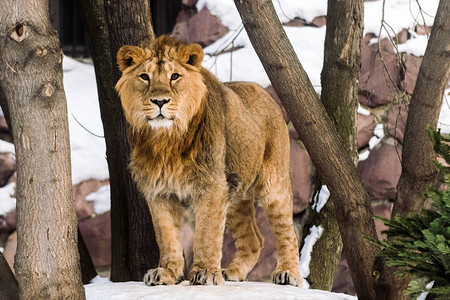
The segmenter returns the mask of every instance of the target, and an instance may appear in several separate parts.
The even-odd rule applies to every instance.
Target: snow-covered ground
[[[358,298],[346,294],[330,293],[324,291],[299,288],[297,287],[276,285],[271,283],[253,282],[227,282],[221,286],[191,286],[185,281],[178,285],[166,286],[147,286],[142,282],[132,282],[118,283],[102,282],[85,285],[87,300],[143,300],[160,299],[183,300],[187,299],[224,300],[246,300],[250,299],[267,300],[281,299],[300,300],[354,300]]]
[[[92,178],[102,180],[108,178],[108,170],[105,155],[105,146],[97,96],[95,77],[93,66],[64,57],[64,84],[67,97],[72,159],[72,176],[73,184]],[[169,287],[147,287],[142,283],[102,283],[86,285],[87,299],[153,299],[157,297],[204,299],[278,299],[282,298],[295,299],[354,299],[353,297],[271,284],[247,282],[241,283],[229,283],[221,287],[192,287],[185,284]],[[204,65],[223,81],[236,80],[254,81],[266,88],[270,83],[241,23],[239,15],[232,0],[199,0],[197,6],[199,10],[205,6],[222,20],[224,24],[230,28],[230,33],[205,49]],[[384,17],[389,29],[381,31],[382,1],[365,2],[365,34],[370,32],[385,38],[389,33],[392,37],[404,27],[411,32],[412,38],[399,46],[399,50],[416,55],[423,55],[427,41],[426,37],[417,35],[413,32],[416,24],[425,24],[431,27],[439,0],[386,0]],[[323,43],[325,36],[325,27],[284,27],[303,66],[307,72],[316,90],[320,92],[320,76],[323,60]],[[297,17],[310,22],[317,16],[326,15],[327,0],[273,0],[282,23]],[[88,198],[94,202],[98,213],[109,210],[109,189],[105,188],[94,194]],[[14,186],[10,185],[0,189],[0,212],[15,206],[15,199],[10,196]],[[445,100],[439,122],[444,132],[450,132],[450,108]],[[0,152],[14,152],[14,146],[5,142],[0,142]],[[231,46],[240,48],[232,52],[216,55]],[[424,13],[420,13],[417,3],[419,3]]]

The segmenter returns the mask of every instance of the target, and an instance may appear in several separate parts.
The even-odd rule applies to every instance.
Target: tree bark
[[[156,267],[158,263],[159,254],[149,210],[145,199],[138,191],[135,184],[130,175],[128,167],[130,148],[127,140],[126,125],[120,101],[114,88],[115,84],[120,77],[120,72],[116,65],[116,53],[121,46],[127,44],[136,45],[145,40],[153,39],[149,3],[148,1],[122,1],[80,0],[85,23],[90,39],[91,53],[95,68],[100,107],[105,137],[111,189],[111,219],[112,247],[111,280],[116,281],[141,280],[148,269]]]
[[[0,300],[19,300],[19,290],[17,281],[8,263],[4,257],[2,253],[0,253]]]
[[[449,79],[450,71],[450,2],[446,0],[441,0],[439,4],[432,30],[419,72],[413,94],[409,106],[404,138],[402,154],[402,173],[397,186],[397,198],[393,210],[392,216],[399,214],[404,216],[411,212],[418,211],[423,205],[426,199],[425,194],[430,186],[436,185],[438,173],[433,163],[435,152],[431,141],[426,131],[426,127],[436,127],[442,103],[444,91]]]
[[[62,53],[56,33],[50,26],[47,1],[1,1],[0,11],[9,13],[0,13],[0,84],[8,105],[16,151],[17,171],[16,207],[18,241],[15,268],[21,299],[54,299],[58,298],[85,299],[84,289],[81,278],[79,256],[77,249],[77,223],[71,184],[70,151],[66,102],[62,79]]]
[[[309,153],[312,160],[325,182],[335,200],[336,215],[354,284],[359,298],[364,299],[394,299],[397,292],[397,287],[390,285],[382,285],[372,273],[373,263],[379,248],[367,242],[364,237],[377,238],[374,225],[369,196],[363,187],[361,180],[351,157],[341,141],[336,130],[320,102],[287,37],[277,17],[271,1],[267,0],[234,0],[253,46],[261,61],[277,94],[280,98],[291,118],[292,122]]]
[[[358,101],[358,83],[361,60],[361,44],[363,29],[363,0],[340,1],[336,0],[328,0],[328,7],[324,57],[324,63],[321,75],[322,88],[321,95],[321,100],[328,114],[337,126],[337,131],[356,166],[358,154],[356,140],[356,120]],[[315,210],[310,209],[311,225],[323,227],[323,233],[314,245],[311,255],[310,268],[310,274],[307,279],[312,288],[331,291],[338,264],[341,258],[342,242],[339,231],[339,227],[335,215],[334,198],[330,197],[327,203],[318,214]]]

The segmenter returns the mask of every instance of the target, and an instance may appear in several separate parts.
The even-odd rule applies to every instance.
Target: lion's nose
[[[158,99],[150,99],[151,102],[155,104],[160,108],[164,107],[162,106],[164,105],[170,101],[170,99],[156,100]]]

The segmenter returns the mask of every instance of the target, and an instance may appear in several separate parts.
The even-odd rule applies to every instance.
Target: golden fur
[[[118,52],[117,59],[122,75],[116,86],[128,124],[132,149],[130,164],[131,173],[139,188],[145,195],[151,212],[160,253],[159,267],[148,271],[144,278],[147,285],[174,284],[182,281],[184,262],[180,239],[182,208],[189,207],[195,212],[195,225],[193,266],[188,276],[191,284],[221,284],[225,280],[239,281],[244,280],[257,261],[264,241],[256,225],[254,213],[254,199],[261,201],[274,231],[278,254],[277,265],[273,275],[273,281],[278,284],[301,285],[297,239],[292,220],[293,205],[289,174],[289,146],[288,131],[279,108],[266,91],[256,84],[239,82],[221,83],[208,71],[201,67],[203,52],[199,45],[182,43],[168,36],[162,36],[144,47],[124,46]],[[237,250],[235,258],[225,270],[221,271],[222,242],[225,223],[232,232]]]

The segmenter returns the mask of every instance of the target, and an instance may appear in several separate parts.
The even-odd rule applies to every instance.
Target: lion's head
[[[126,118],[132,129],[136,130],[149,129],[164,131],[186,131],[190,121],[199,109],[206,90],[200,71],[203,58],[203,50],[199,44],[184,44],[173,38],[166,36],[161,36],[145,47],[129,46],[122,46],[117,55],[117,62],[122,72],[122,76],[115,87],[119,93]]]

